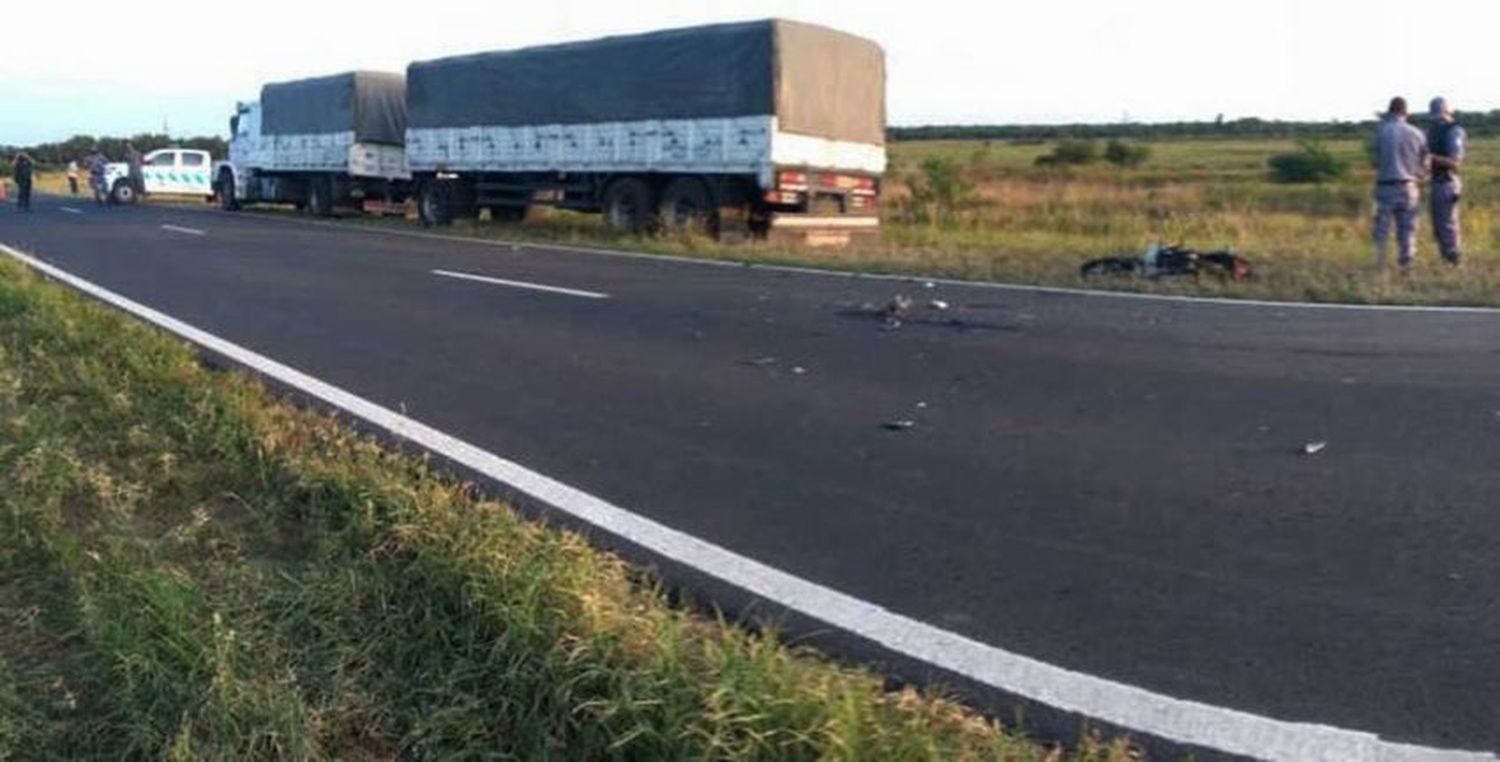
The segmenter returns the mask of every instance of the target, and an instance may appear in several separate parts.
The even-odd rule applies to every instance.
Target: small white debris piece
[[[928,407],[928,403],[924,401],[920,401],[916,403],[916,409],[925,409]]]
[[[894,420],[886,422],[883,426],[886,429],[892,431],[905,431],[911,429],[916,425],[914,421],[907,419],[901,420]]]
[[[1328,446],[1328,442],[1324,441],[1313,441],[1305,444],[1302,449],[1303,454],[1309,456],[1318,454],[1325,450]]]
[[[936,284],[932,281],[927,281],[923,283],[923,289],[936,289]]]
[[[934,299],[929,302],[929,307],[935,310],[944,311],[950,309],[950,304],[944,300]]]
[[[805,368],[801,366],[796,366],[791,369],[791,372],[795,375],[803,375],[807,372]]]

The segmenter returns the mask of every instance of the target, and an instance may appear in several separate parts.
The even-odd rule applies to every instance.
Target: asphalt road
[[[1500,314],[1307,309],[1099,297],[701,265],[539,248],[483,245],[215,212],[152,207],[107,210],[44,198],[30,217],[0,209],[0,242],[663,523],[805,578],[954,632],[1063,667],[1173,696],[1283,719],[1327,724],[1437,748],[1500,749]],[[917,300],[916,314],[892,331],[870,312],[899,292]],[[434,274],[435,270],[583,291],[577,294]]]

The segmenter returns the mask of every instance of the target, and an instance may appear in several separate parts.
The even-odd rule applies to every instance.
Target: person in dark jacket
[[[102,207],[108,205],[109,190],[107,186],[106,174],[108,161],[96,146],[86,158],[85,163],[90,175],[90,184],[96,203]]]
[[[28,213],[31,209],[31,200],[33,180],[33,161],[25,151],[16,154],[12,166],[12,175],[17,187],[17,204],[20,211]]]
[[[131,141],[126,141],[124,148],[124,154],[123,158],[127,165],[129,182],[135,192],[137,198],[143,197],[145,192],[142,155],[135,147]]]

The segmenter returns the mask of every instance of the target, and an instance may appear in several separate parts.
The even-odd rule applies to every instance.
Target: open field
[[[622,247],[707,258],[819,266],[877,272],[1232,297],[1346,302],[1472,305],[1500,305],[1500,227],[1500,191],[1488,180],[1500,167],[1500,139],[1484,139],[1472,144],[1464,210],[1467,265],[1457,272],[1438,264],[1428,225],[1423,225],[1418,266],[1410,280],[1373,269],[1369,232],[1371,174],[1359,141],[1337,141],[1326,145],[1354,167],[1346,179],[1321,185],[1282,185],[1269,181],[1267,158],[1296,147],[1292,141],[1187,140],[1149,143],[1151,156],[1141,167],[1121,168],[1104,163],[1061,169],[1036,167],[1036,158],[1051,150],[1051,145],[938,141],[894,144],[884,210],[884,241],[842,250],[814,250],[763,244],[722,245],[704,240],[628,239],[604,231],[596,217],[540,210],[523,226],[459,222],[448,232],[489,238]],[[1231,248],[1253,260],[1258,276],[1248,283],[1118,280],[1082,284],[1076,270],[1087,257],[1137,253],[1152,242],[1179,243],[1201,249]],[[925,182],[924,161],[948,161],[958,177],[956,198],[945,204],[914,204],[911,190]],[[409,227],[410,221],[366,219],[361,224]],[[62,188],[59,178],[47,178],[41,188]]]
[[[279,403],[241,375],[205,371],[185,346],[0,261],[0,517],[7,540],[0,548],[0,758],[359,759],[483,757],[661,759],[1126,759],[1123,745],[1055,755],[945,701],[911,692],[888,693],[879,678],[678,608],[614,557],[591,549],[578,537],[530,522],[436,473],[422,461],[387,451],[329,419]]]

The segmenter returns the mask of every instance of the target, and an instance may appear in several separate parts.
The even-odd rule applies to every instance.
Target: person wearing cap
[[[1457,267],[1462,261],[1459,204],[1463,190],[1460,173],[1466,150],[1466,132],[1456,122],[1453,110],[1446,99],[1439,97],[1432,100],[1430,106],[1431,125],[1427,134],[1427,144],[1431,156],[1432,180],[1430,204],[1435,237],[1444,261]]]
[[[1376,172],[1374,237],[1376,265],[1383,268],[1386,264],[1391,229],[1394,222],[1398,251],[1398,262],[1404,271],[1410,268],[1415,256],[1420,196],[1419,185],[1429,164],[1428,138],[1419,130],[1407,122],[1408,108],[1405,98],[1397,97],[1391,101],[1376,134],[1374,145]]]

